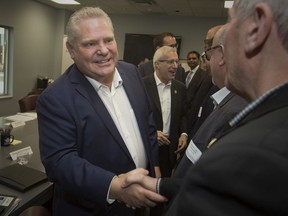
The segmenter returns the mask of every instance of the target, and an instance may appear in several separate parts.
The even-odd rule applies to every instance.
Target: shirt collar
[[[166,86],[171,85],[171,80],[166,84],[165,84],[162,82],[161,81],[158,77],[156,73],[157,72],[154,72],[154,76],[156,83],[157,86],[161,85],[161,84],[165,86],[168,85]]]
[[[279,85],[267,91],[259,97],[253,101],[248,104],[244,109],[237,114],[234,118],[229,121],[230,126],[233,127],[234,127],[248,115],[253,111],[265,101],[271,96],[284,87],[288,85],[288,83],[284,83],[284,84]]]
[[[116,67],[115,70],[114,76],[112,82],[112,88],[117,88],[123,84],[123,81]],[[102,86],[105,86],[96,80],[92,78],[87,76],[86,74],[85,76],[87,79],[92,85],[97,92],[99,91]]]
[[[211,97],[213,100],[214,101],[217,103],[218,106],[222,101],[230,92],[226,87],[223,87],[212,95],[211,96]]]
[[[198,70],[199,66],[200,65],[196,66],[193,70],[190,70],[194,73]]]

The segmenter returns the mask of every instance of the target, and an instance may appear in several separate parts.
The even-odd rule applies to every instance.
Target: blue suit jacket
[[[51,181],[55,183],[55,189],[53,215],[133,215],[134,212],[116,201],[112,205],[108,205],[106,201],[108,191],[112,178],[116,175],[130,171],[136,167],[123,140],[106,108],[104,104],[90,83],[74,64],[66,72],[42,93],[38,100],[37,109],[39,126],[40,148],[41,158],[46,170],[48,176]],[[158,148],[156,140],[156,131],[152,117],[152,113],[146,93],[141,78],[137,69],[134,65],[122,62],[119,62],[117,66],[119,73],[123,80],[123,85],[128,97],[136,117],[145,148],[150,174],[154,175],[154,166],[158,164]]]

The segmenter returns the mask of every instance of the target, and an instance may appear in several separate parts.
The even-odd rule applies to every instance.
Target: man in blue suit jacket
[[[121,187],[124,177],[140,173],[147,175],[149,170],[150,174],[154,175],[158,165],[158,149],[156,139],[156,131],[152,117],[152,111],[143,84],[136,67],[130,64],[118,61],[117,45],[114,37],[113,26],[110,19],[105,12],[98,8],[83,8],[72,15],[68,23],[67,29],[68,39],[66,44],[70,54],[75,63],[67,69],[65,73],[52,84],[38,99],[37,110],[38,116],[41,158],[46,170],[49,180],[55,183],[55,190],[53,202],[53,215],[73,215],[77,216],[108,215],[136,215],[133,209],[145,206],[154,206],[157,201],[161,201],[165,198],[136,185],[126,189]]]

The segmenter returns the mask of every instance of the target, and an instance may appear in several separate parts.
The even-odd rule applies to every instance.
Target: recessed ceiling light
[[[224,4],[224,8],[232,8],[234,1],[225,1]]]
[[[80,3],[76,1],[72,0],[50,0],[52,1],[59,4],[74,5],[79,5]]]

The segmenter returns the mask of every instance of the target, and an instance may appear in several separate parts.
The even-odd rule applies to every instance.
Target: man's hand
[[[148,171],[144,169],[140,168],[138,168],[127,173],[119,175],[120,176],[116,177],[112,180],[111,185],[109,196],[110,199],[115,199],[126,204],[127,207],[137,208],[146,207],[153,207],[157,205],[157,203],[164,202],[168,200],[164,197],[156,193],[145,188],[139,184],[131,184],[127,186],[128,185],[124,183],[128,177],[134,179],[141,178],[148,175]]]
[[[128,187],[133,184],[138,184],[147,189],[151,191],[156,192],[156,188],[157,178],[153,178],[149,176],[145,175],[131,175],[126,178],[123,183],[122,186],[124,188]]]
[[[178,154],[185,150],[187,146],[187,139],[188,139],[187,135],[183,134],[181,134],[181,136],[179,138],[178,143],[178,147],[176,151],[175,150],[175,154]]]
[[[159,130],[157,130],[157,138],[158,144],[159,146],[168,145],[170,144],[170,140],[168,139],[168,135]]]

